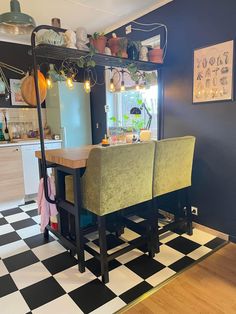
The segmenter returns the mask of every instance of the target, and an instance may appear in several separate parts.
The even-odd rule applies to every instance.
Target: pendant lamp
[[[36,26],[34,19],[30,16],[21,12],[20,4],[18,0],[11,0],[10,3],[10,12],[4,13],[0,15],[0,32],[7,34],[22,35],[31,33],[32,31]]]

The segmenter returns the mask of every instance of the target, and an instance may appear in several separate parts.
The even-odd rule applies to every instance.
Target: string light
[[[110,80],[110,87],[109,85],[110,92],[114,92],[115,90],[114,81],[112,77]]]
[[[90,93],[91,91],[91,87],[90,80],[85,80],[84,85],[84,89],[86,93]]]
[[[122,76],[121,86],[120,91],[123,92],[125,91],[124,75],[124,71],[125,72],[122,68],[121,72]]]
[[[66,82],[67,87],[71,90],[74,88],[73,78],[72,75],[69,74],[67,77]]]
[[[120,89],[123,93],[125,90],[125,85],[123,79],[121,82],[121,87]]]
[[[51,75],[47,75],[46,79],[47,89],[52,89],[53,85],[53,82],[50,76]]]

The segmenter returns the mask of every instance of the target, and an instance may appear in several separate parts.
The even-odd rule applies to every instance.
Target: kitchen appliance
[[[54,82],[52,88],[48,90],[46,100],[46,110],[47,124],[50,126],[52,134],[60,134],[62,141],[63,141],[62,146],[65,148],[79,147],[91,144],[92,142],[91,128],[90,95],[85,93],[82,83],[74,82],[74,88],[69,90],[65,82]]]

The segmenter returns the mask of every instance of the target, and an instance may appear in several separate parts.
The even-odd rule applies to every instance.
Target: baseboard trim
[[[227,241],[231,240],[231,241],[233,240],[229,238],[232,238],[227,234],[224,233],[211,228],[205,226],[197,223],[195,222],[193,222],[193,227],[195,228],[206,232],[220,238],[226,241]],[[235,243],[236,241],[236,236],[235,238]]]
[[[232,243],[236,243],[236,236],[232,235],[229,236],[229,241],[234,242]]]

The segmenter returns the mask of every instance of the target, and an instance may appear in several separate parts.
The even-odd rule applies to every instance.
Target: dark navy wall
[[[169,32],[168,51],[163,70],[164,96],[164,137],[180,136],[190,134],[195,135],[197,139],[195,162],[193,174],[193,204],[199,208],[199,216],[197,221],[202,224],[232,235],[236,235],[236,101],[192,105],[193,50],[197,48],[222,42],[236,38],[236,0],[174,0],[174,1],[142,17],[138,21],[146,23],[158,22],[166,24]],[[134,32],[128,35],[131,39],[142,39],[154,36],[157,32],[149,33]],[[116,31],[117,35],[125,36],[124,27]]]

